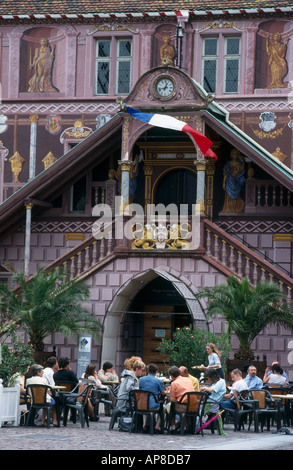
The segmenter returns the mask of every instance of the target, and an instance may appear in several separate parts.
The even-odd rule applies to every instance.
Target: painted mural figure
[[[281,41],[281,36],[278,32],[273,34],[271,43],[269,40],[269,36],[266,37],[266,51],[269,58],[269,63],[271,74],[271,82],[268,86],[267,89],[276,88],[288,88],[288,82],[283,83],[283,79],[288,73],[287,63],[285,59],[287,47],[287,35],[284,42]]]
[[[238,150],[234,148],[230,154],[230,161],[227,162],[224,168],[224,173],[223,188],[225,191],[225,199],[223,208],[221,212],[230,213],[239,213],[244,211],[245,203],[240,196],[241,189],[245,181],[244,172],[245,174],[245,165],[244,158],[240,154]]]
[[[163,44],[160,49],[160,53],[161,63],[163,65],[174,65],[175,50],[173,46],[170,43],[170,36],[168,35],[164,35],[163,38]]]
[[[38,92],[54,92],[59,91],[52,83],[52,73],[53,65],[55,57],[55,45],[52,46],[52,49],[49,45],[49,42],[47,38],[40,38],[40,47],[36,48],[34,57],[32,63],[30,63],[30,68],[34,70],[34,74],[29,81],[29,87],[28,91],[33,93]]]

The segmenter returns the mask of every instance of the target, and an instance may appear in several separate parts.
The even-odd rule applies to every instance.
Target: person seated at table
[[[226,393],[226,384],[225,380],[221,378],[219,374],[217,369],[208,369],[205,373],[205,380],[208,385],[200,386],[200,391],[209,393],[209,398],[208,396],[207,402],[210,406],[209,407],[211,413],[217,413],[219,409],[219,405],[222,401]]]
[[[30,371],[32,375],[32,377],[27,379],[26,384],[26,388],[30,385],[40,384],[41,385],[49,385],[47,380],[43,376],[43,368],[41,365],[37,364],[33,364],[30,369]],[[56,426],[58,425],[57,420],[56,410],[54,405],[56,404],[56,403],[53,397],[51,396],[50,391],[48,391],[46,397],[46,403],[54,408],[52,408],[53,425]],[[44,409],[43,410],[41,421],[41,426],[45,426],[47,411],[48,410]],[[29,389],[30,393],[32,392]]]
[[[90,380],[94,382],[95,382],[96,389],[97,388],[106,392],[109,392],[109,389],[107,385],[103,385],[99,378],[98,379],[98,374],[96,370],[96,366],[93,364],[89,364],[86,369],[83,375],[82,374],[82,378]],[[88,409],[89,415],[92,420],[95,420],[95,415],[92,403],[90,399],[88,401]]]
[[[222,409],[223,408],[236,409],[237,406],[234,392],[238,393],[248,389],[248,385],[247,384],[242,378],[242,372],[238,369],[234,369],[231,373],[232,387],[230,392],[224,395],[224,398],[221,404]]]
[[[76,375],[71,369],[70,362],[68,358],[66,357],[60,357],[58,361],[58,365],[59,369],[53,374],[53,379],[55,383],[68,382],[72,382],[77,384],[80,382],[79,381]]]
[[[272,374],[272,370],[273,366],[277,365],[281,366],[280,365],[278,361],[273,361],[271,367],[267,367],[265,371],[265,373],[263,379],[263,383],[264,385],[268,383],[270,375]],[[281,375],[286,378],[286,386],[289,386],[289,379],[286,373],[283,371]]]
[[[171,407],[173,404],[175,415],[176,415],[176,412],[182,412],[186,410],[186,405],[184,402],[178,403],[182,397],[186,392],[194,392],[193,384],[191,380],[187,377],[181,376],[179,368],[176,366],[172,366],[169,370],[169,374],[172,380],[170,388],[170,403],[166,407],[167,412],[171,412]],[[171,431],[175,431],[179,426],[179,419],[178,414],[173,420],[171,424]],[[185,397],[183,401],[187,401],[187,397]],[[173,427],[175,424],[175,428]]]
[[[47,366],[43,371],[43,377],[48,380],[49,385],[54,386],[55,384],[53,377],[54,373],[57,372],[58,368],[58,361],[56,357],[52,356],[53,357],[48,358],[46,362],[47,362]]]
[[[255,366],[251,365],[250,365],[247,370],[247,375],[244,379],[245,382],[247,383],[248,387],[249,390],[254,389],[261,389],[263,386],[263,381],[255,374],[257,374],[257,370]]]
[[[226,383],[224,379],[220,377],[218,369],[208,369],[205,373],[205,380],[208,385],[200,386],[200,391],[204,392],[209,393],[205,407],[204,414],[208,415],[208,418],[218,413],[220,406],[226,392]],[[218,433],[222,435],[224,434],[223,430],[223,426],[222,417],[218,416],[217,423]]]
[[[139,389],[152,392],[158,400],[159,394],[165,394],[165,390],[163,382],[155,376],[158,371],[158,366],[152,363],[148,365],[147,369],[148,375],[142,376],[139,380]],[[149,405],[150,410],[159,410],[160,406],[155,400],[153,396],[150,396]],[[148,420],[148,416],[144,414],[143,419],[143,430],[147,430]],[[156,432],[161,430],[160,417],[158,414],[157,421],[155,427]]]
[[[199,383],[198,379],[190,374],[189,373],[188,368],[184,366],[180,366],[179,368],[181,376],[186,377],[187,377],[192,381],[194,389],[194,391],[199,391]]]
[[[114,369],[113,365],[110,361],[106,361],[103,365],[102,370],[101,368],[98,372],[98,377],[101,382],[108,382],[115,381],[119,381],[118,375],[116,373]]]
[[[282,368],[281,368],[279,364],[274,364],[272,367],[272,371],[268,378],[268,385],[280,385],[284,387],[288,386],[287,380],[285,376],[282,374],[284,373]]]
[[[133,366],[134,362],[138,361],[143,362],[142,358],[138,356],[132,356],[131,358],[127,358],[124,362],[124,369],[120,375],[121,382],[123,379],[126,371],[133,370]],[[142,370],[142,376],[146,376],[147,375],[147,371],[146,368]]]
[[[135,361],[133,365],[133,369],[125,372],[124,380],[122,381],[118,391],[117,401],[117,405],[116,407],[121,413],[125,413],[129,411],[131,407],[129,401],[129,392],[132,390],[139,389],[139,378],[142,377],[142,370],[146,367],[144,363],[140,361]]]

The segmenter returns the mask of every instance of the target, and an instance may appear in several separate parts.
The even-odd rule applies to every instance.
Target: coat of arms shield
[[[276,127],[276,123],[275,121],[276,117],[275,113],[271,112],[264,112],[260,114],[260,118],[262,121],[259,125],[259,126],[262,130],[266,132],[270,132],[272,130]]]

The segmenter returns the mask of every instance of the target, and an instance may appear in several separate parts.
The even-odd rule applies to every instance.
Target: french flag
[[[199,148],[205,157],[211,157],[217,159],[217,157],[210,147],[214,144],[212,141],[204,135],[195,130],[190,126],[184,122],[177,119],[171,116],[159,114],[145,113],[139,111],[131,107],[124,105],[128,113],[135,118],[148,124],[153,126],[180,131],[188,133],[194,143],[198,145]]]

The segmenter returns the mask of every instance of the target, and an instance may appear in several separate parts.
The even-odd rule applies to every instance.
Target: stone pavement
[[[80,423],[68,422],[67,426],[45,428],[37,427],[15,427],[7,425],[0,429],[0,451],[27,450],[75,450],[98,451],[95,455],[101,463],[103,458],[107,459],[116,457],[120,455],[129,456],[133,455],[140,463],[149,456],[149,460],[154,454],[171,458],[176,455],[192,455],[194,450],[293,450],[293,428],[289,428],[292,435],[280,434],[272,434],[277,429],[273,426],[270,431],[256,433],[247,430],[235,432],[232,424],[225,424],[225,436],[219,436],[216,432],[213,436],[209,430],[204,430],[204,436],[198,435],[163,435],[157,434],[152,437],[148,434],[119,432],[116,424],[114,430],[110,431],[108,429],[110,418],[102,414],[98,422],[91,422],[89,427],[81,428]]]

